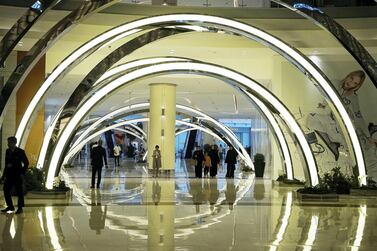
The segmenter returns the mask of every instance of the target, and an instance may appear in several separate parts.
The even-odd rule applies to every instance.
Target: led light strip
[[[164,62],[185,61],[192,61],[187,58],[182,58],[172,57],[170,58],[151,58],[136,60],[131,62],[116,66],[111,69],[101,76],[96,82],[94,86],[98,84],[102,81],[109,78],[113,77],[115,75],[128,70],[135,67],[139,67],[143,65],[151,64],[155,64]],[[260,107],[262,112],[265,114],[266,118],[270,121],[271,125],[276,133],[277,138],[281,147],[284,160],[286,174],[288,179],[292,180],[294,176],[293,175],[293,168],[288,146],[283,133],[273,116],[266,106],[264,106],[262,102],[256,104],[264,107]],[[246,162],[249,166],[252,162],[245,149],[242,154],[245,155],[245,151],[248,158]],[[232,131],[224,125],[225,128],[232,133],[234,137],[236,137]],[[85,133],[79,140],[80,140],[87,135]],[[256,97],[252,98],[253,101],[257,99]],[[241,91],[245,93],[242,89]],[[235,99],[235,95],[233,98]],[[207,115],[204,117],[208,117]],[[243,147],[240,148],[243,149]]]
[[[263,102],[262,102],[253,95],[246,91],[242,90],[245,94],[251,98],[262,111],[269,121],[277,137],[280,144],[280,145],[284,159],[287,179],[293,180],[294,177],[293,172],[293,167],[291,158],[287,142],[285,139],[284,135],[274,116],[264,104]]]
[[[104,128],[88,136],[84,139],[79,142],[76,141],[76,145],[73,147],[71,149],[68,153],[64,159],[63,165],[64,164],[69,163],[70,159],[71,159],[82,149],[85,144],[89,142],[94,138],[109,130],[113,130],[112,129],[125,132],[131,134],[145,142],[144,138],[127,130],[122,129],[118,128],[118,127],[126,125],[130,125],[134,123],[141,122],[148,122],[150,118],[140,118],[142,119],[137,119],[125,121],[120,122]],[[211,131],[207,129],[197,125],[188,122],[177,120],[176,123],[186,125],[192,127],[191,130],[200,130],[205,132],[213,136],[222,141],[223,141],[220,137]],[[178,135],[183,132],[179,132],[175,134]]]
[[[181,22],[187,24],[187,22],[195,22],[196,25],[205,26],[207,23],[221,26],[225,30],[257,41],[266,44],[284,57],[294,61],[293,62],[301,71],[305,70],[314,78],[323,91],[329,97],[334,109],[338,111],[344,123],[352,144],[351,150],[353,150],[355,155],[359,173],[359,179],[360,185],[366,185],[366,172],[362,149],[354,127],[350,118],[337,93],[321,71],[308,59],[302,54],[287,44],[275,37],[255,27],[236,21],[224,18],[206,15],[184,14],[167,15],[151,17],[138,20],[114,28],[102,34],[90,41],[68,56],[49,76],[38,91],[26,111],[21,121],[17,136],[21,139],[29,120],[39,101],[53,82],[58,78],[69,65],[81,56],[94,48],[100,44],[124,32],[135,33],[141,27],[153,24],[159,24],[175,22]]]
[[[131,120],[123,121],[119,123],[111,125],[96,132],[86,137],[85,138],[85,139],[79,142],[76,146],[71,148],[71,150],[66,156],[64,160],[64,163],[68,163],[69,159],[73,157],[85,144],[94,138],[109,130],[114,129],[121,126],[127,125],[132,123],[143,122],[147,121],[146,118],[142,118],[138,119],[135,119]]]
[[[56,125],[58,119],[62,111],[63,107],[63,105],[55,116],[52,123],[49,126],[45,134],[40,152],[37,163],[37,167],[38,169],[42,169],[43,168],[46,155],[49,143],[51,139],[53,131]]]
[[[254,169],[253,163],[249,155],[246,150],[231,130],[227,127],[223,125],[219,122],[206,114],[190,107],[185,106],[177,104],[176,108],[181,110],[188,111],[196,115],[201,116],[203,120],[209,121],[216,125],[216,127],[220,128],[224,133],[230,137],[232,141],[237,147],[235,147],[236,151],[240,154],[241,157],[250,168]],[[133,110],[136,108],[140,109],[149,107],[150,103],[141,103],[128,106],[124,107],[114,111],[104,116],[100,119],[87,128],[74,143],[72,147],[73,148],[80,142],[95,128],[101,123],[109,118],[113,117],[119,114]],[[238,149],[242,149],[240,153]]]
[[[217,126],[224,131],[231,131],[231,130],[227,128],[216,120],[201,112],[193,109],[192,108],[181,105],[177,105],[177,108],[186,109],[184,110],[190,111],[199,115],[200,116],[202,116],[205,120],[209,121]],[[249,155],[245,149],[234,134],[232,133],[230,134],[228,134],[232,140],[234,142],[237,144],[238,150],[237,148],[234,149],[238,152],[239,152],[238,149],[240,149],[241,149],[242,155],[245,157],[244,160],[247,166],[253,169],[254,171],[254,166],[252,160],[251,160]]]
[[[318,184],[318,174],[315,160],[304,134],[300,129],[293,117],[280,101],[266,89],[245,76],[225,68],[214,65],[201,63],[182,62],[180,63],[166,63],[150,66],[130,72],[113,80],[96,92],[86,100],[73,116],[62,132],[57,142],[51,158],[46,183],[47,188],[52,187],[54,176],[59,164],[61,158],[61,154],[68,140],[75,129],[90,110],[107,95],[123,85],[127,83],[143,77],[155,74],[162,74],[167,72],[180,71],[204,72],[208,74],[223,76],[237,83],[239,83],[249,91],[257,93],[275,108],[294,132],[303,150],[309,171],[309,178],[310,184],[314,186]]]

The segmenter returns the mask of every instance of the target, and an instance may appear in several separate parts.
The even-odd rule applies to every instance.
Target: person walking
[[[158,177],[159,170],[161,167],[161,152],[158,145],[156,145],[152,155],[153,161],[152,165],[153,171],[153,177]]]
[[[219,154],[219,152],[217,148],[217,145],[213,145],[211,150],[209,154],[211,160],[210,177],[212,178],[216,176],[217,175],[218,165],[220,161]]]
[[[121,148],[118,143],[114,148],[113,150],[114,154],[115,167],[116,166],[120,166],[120,162]]]
[[[99,140],[97,145],[94,145],[91,151],[92,177],[91,184],[91,188],[95,188],[95,180],[96,174],[98,175],[97,184],[96,188],[100,188],[101,176],[102,168],[104,164],[107,169],[107,160],[106,151],[102,146],[102,142],[103,141]]]
[[[18,198],[18,208],[15,214],[19,214],[23,212],[24,203],[23,182],[23,177],[29,165],[29,162],[25,153],[21,148],[16,147],[17,141],[16,137],[13,136],[8,138],[8,149],[6,150],[5,163],[5,168],[1,180],[4,181],[4,185],[3,190],[5,199],[7,206],[5,209],[1,210],[3,212],[14,211],[14,208],[11,195],[11,189],[15,186],[17,192]]]
[[[226,164],[227,162],[227,170],[226,177],[229,178],[234,178],[235,165],[237,162],[237,158],[238,154],[233,147],[233,146],[230,145],[226,155],[225,162]]]
[[[212,166],[211,161],[211,159],[208,153],[209,152],[205,152],[204,157],[204,177],[207,177],[208,179],[209,170],[210,172],[210,167]]]
[[[204,158],[203,152],[199,146],[196,146],[196,149],[193,154],[193,160],[197,161],[196,162],[195,167],[195,177],[198,178],[202,178],[202,170],[203,166]]]

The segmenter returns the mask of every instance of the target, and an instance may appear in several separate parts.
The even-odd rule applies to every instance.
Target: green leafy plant
[[[25,191],[47,191],[45,187],[45,174],[42,170],[37,168],[33,166],[27,169],[25,173],[24,182]],[[58,177],[58,182],[54,182],[54,185],[52,190],[59,191],[66,191],[70,190],[70,188],[66,186],[64,180],[60,180]]]
[[[258,153],[254,155],[254,162],[260,163],[258,162],[264,162],[265,160],[265,158],[263,154]]]
[[[335,191],[338,194],[349,194],[351,188],[352,178],[345,175],[340,171],[340,167],[334,167],[331,172],[332,173],[325,173],[323,178],[323,182],[331,191]]]
[[[45,185],[44,181],[45,181],[44,177],[45,177],[44,173],[42,170],[35,167],[31,167],[26,170],[24,180],[24,184],[26,191],[40,191],[44,190],[45,186],[43,185]]]
[[[324,184],[319,184],[313,187],[306,187],[298,189],[297,192],[301,193],[312,194],[328,194],[332,192],[328,187],[323,185]]]

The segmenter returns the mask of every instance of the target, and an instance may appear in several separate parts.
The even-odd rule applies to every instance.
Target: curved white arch
[[[293,171],[293,166],[292,161],[287,142],[285,139],[284,135],[274,116],[262,102],[255,102],[256,101],[260,100],[254,96],[247,94],[242,90],[240,91],[249,96],[254,102],[258,106],[270,123],[270,124],[273,129],[279,144],[281,148],[285,171],[287,179],[291,180],[294,178]],[[150,64],[156,64],[166,62],[186,61],[187,62],[193,60],[188,58],[172,57],[157,57],[155,58],[151,58],[141,59],[122,64],[114,67],[109,70],[104,74],[96,81],[95,85],[98,85],[100,82],[110,78],[119,73],[124,72],[131,69],[131,68],[143,66]],[[230,132],[233,136],[232,138],[237,138],[234,134],[230,129],[225,126],[223,126],[226,130]],[[78,141],[82,140],[86,135],[84,132],[78,139]],[[108,114],[111,117],[116,115],[118,110]],[[248,156],[248,152],[241,146],[244,155]],[[252,163],[251,159],[248,157],[248,161],[246,163],[250,166]],[[105,116],[99,121],[102,122],[109,117]],[[125,109],[129,109],[126,106]],[[73,146],[76,144],[74,142]]]
[[[305,137],[294,118],[280,101],[273,95],[263,87],[259,85],[249,78],[238,73],[225,68],[214,65],[201,63],[181,62],[183,63],[164,63],[159,65],[151,66],[135,70],[125,75],[116,78],[91,96],[82,105],[67,124],[60,136],[53,151],[47,177],[46,184],[47,188],[52,187],[53,180],[61,158],[61,153],[64,148],[67,141],[84,116],[100,101],[102,100],[105,95],[110,93],[124,84],[142,77],[155,74],[161,74],[165,72],[182,71],[204,72],[212,75],[224,76],[228,79],[241,84],[249,90],[256,93],[277,110],[289,126],[294,132],[301,146],[308,165],[308,173],[310,184],[314,186],[318,184],[318,176],[316,163],[313,154]]]
[[[132,123],[143,122],[148,122],[150,118],[141,118],[137,119],[124,121],[105,127],[98,131],[94,133],[89,135],[76,144],[68,153],[64,159],[63,164],[68,163],[82,148],[85,144],[89,142],[93,139],[105,132],[112,129],[126,132],[131,134],[142,140],[146,143],[143,137],[140,137],[140,136],[133,133],[130,133],[130,131],[119,128],[118,127],[126,125],[131,125]],[[210,130],[194,124],[188,122],[177,120],[176,123],[181,124],[183,124],[192,127],[188,129],[190,129],[199,130],[207,133],[213,136],[222,141],[223,141],[221,138]],[[183,132],[177,132],[176,135],[177,135]],[[239,155],[242,156],[242,154]]]
[[[255,27],[236,21],[224,18],[206,15],[188,14],[173,14],[169,15],[150,17],[128,23],[109,30],[91,40],[70,55],[50,74],[30,103],[20,123],[19,129],[16,134],[21,138],[25,131],[28,122],[39,101],[44,95],[53,82],[62,74],[67,67],[79,57],[86,53],[100,44],[120,34],[125,33],[133,34],[138,31],[138,28],[148,25],[176,22],[181,22],[185,24],[192,22],[205,27],[205,23],[217,25],[226,30],[266,44],[275,50],[286,58],[290,59],[300,70],[305,69],[319,85],[329,98],[332,105],[332,109],[340,114],[342,121],[338,122],[344,122],[346,132],[347,132],[352,144],[350,150],[354,152],[358,168],[360,185],[366,185],[366,172],[362,149],[351,120],[337,93],[323,73],[303,55],[287,44],[275,37]]]
[[[203,120],[209,121],[222,130],[227,135],[231,138],[232,142],[236,144],[237,152],[239,148],[241,151],[240,156],[244,156],[243,160],[244,160],[247,165],[253,169],[253,163],[245,148],[242,145],[231,130],[223,125],[219,122],[206,114],[197,110],[187,106],[177,104],[176,107],[177,109],[187,111],[197,115],[201,116]],[[102,117],[89,126],[76,140],[71,147],[73,148],[86,137],[88,136],[88,134],[104,121],[125,112],[133,111],[136,109],[143,109],[149,107],[150,103],[144,102],[146,103],[141,103],[123,107],[116,110]]]

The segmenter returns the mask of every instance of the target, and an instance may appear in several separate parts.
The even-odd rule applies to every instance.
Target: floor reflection
[[[167,250],[356,250],[377,250],[377,233],[374,229],[377,218],[377,211],[374,198],[355,198],[343,197],[337,202],[321,202],[303,203],[297,200],[294,189],[276,187],[269,180],[255,179],[253,174],[240,174],[234,179],[201,179],[177,177],[152,179],[144,176],[137,177],[105,176],[101,189],[89,189],[91,179],[77,176],[72,179],[70,184],[74,189],[73,199],[70,203],[50,200],[48,201],[26,198],[26,205],[23,216],[4,214],[0,215],[0,228],[2,232],[0,243],[1,250]],[[188,174],[191,175],[190,168],[186,166]]]

